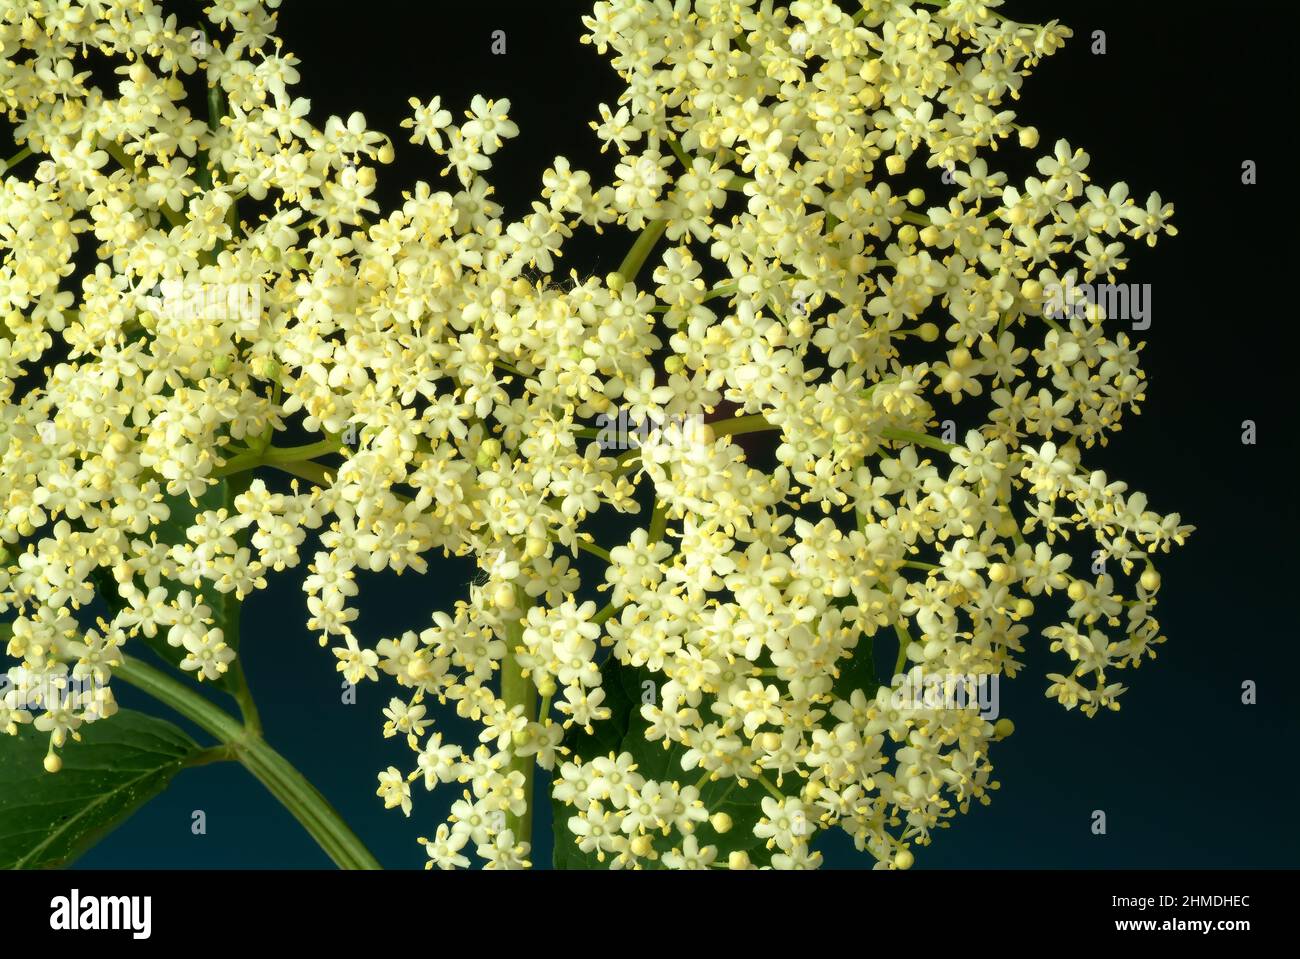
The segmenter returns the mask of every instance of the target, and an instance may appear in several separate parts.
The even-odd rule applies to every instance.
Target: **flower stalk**
[[[334,863],[341,869],[380,869],[380,864],[321,793],[286,759],[268,745],[260,735],[219,708],[191,687],[136,659],[126,656],[114,674],[173,709],[219,740],[232,757],[252,773],[307,831]]]

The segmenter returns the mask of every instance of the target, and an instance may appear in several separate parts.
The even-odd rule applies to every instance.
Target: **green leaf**
[[[602,668],[602,682],[612,714],[610,719],[593,727],[593,735],[572,727],[562,744],[572,751],[571,761],[578,757],[587,762],[599,755],[628,752],[635,758],[638,773],[649,780],[672,780],[685,785],[699,784],[703,771],[682,769],[681,761],[687,750],[678,743],[665,749],[662,741],[648,741],[644,735],[649,723],[639,714],[646,682],[658,688],[658,680],[649,670],[622,665],[611,657]],[[725,833],[718,833],[708,821],[697,826],[694,834],[701,848],[710,844],[718,848],[717,862],[725,862],[732,851],[745,850],[756,865],[767,865],[771,858],[764,841],[753,834],[753,828],[762,815],[761,800],[770,793],[752,778],[743,787],[737,778],[705,782],[700,795],[711,815],[723,811],[732,818],[732,827]],[[609,859],[602,863],[594,853],[582,853],[566,823],[576,812],[572,806],[553,800],[554,838],[554,866],[558,869],[608,869]],[[660,855],[682,845],[683,838],[675,829],[667,836],[658,833],[653,836],[654,847]],[[789,795],[795,795],[802,780],[792,774],[777,788]],[[657,868],[660,860],[643,860],[645,868]]]
[[[589,762],[596,757],[620,752],[632,710],[632,702],[627,695],[620,672],[625,669],[611,655],[601,667],[602,683],[606,696],[603,704],[612,710],[610,719],[594,724],[591,733],[576,725],[569,727],[562,744],[570,751],[566,761]],[[557,869],[595,869],[606,868],[593,853],[583,853],[578,847],[573,834],[566,825],[575,812],[574,808],[562,802],[552,799],[553,824],[553,866]]]
[[[874,654],[874,638],[861,633],[851,658],[838,660],[839,677],[832,683],[832,693],[838,699],[849,700],[854,690],[861,690],[868,699],[873,698],[879,686],[878,672]]]
[[[199,748],[183,731],[169,723],[138,712],[123,710],[110,717],[81,727],[82,742],[70,740],[60,753],[64,767],[56,774],[46,773],[42,763],[48,747],[48,736],[26,725],[17,736],[0,735],[0,868],[52,868],[67,865],[161,791]]]
[[[186,530],[195,523],[196,517],[202,512],[230,507],[231,488],[225,479],[203,492],[195,507],[186,495],[174,496],[165,495],[163,500],[170,509],[169,518],[151,529],[159,542],[171,546],[187,542]],[[213,626],[222,629],[227,644],[237,650],[239,642],[237,623],[239,604],[233,593],[221,593],[205,582],[201,588],[204,603],[212,610]],[[124,605],[112,575],[107,568],[99,567],[91,574],[97,591],[115,613]],[[177,668],[186,655],[184,647],[173,647],[166,642],[166,630],[161,630],[154,637],[140,636],[141,640],[167,662]],[[212,683],[227,693],[232,690],[231,673],[227,672]],[[173,599],[178,595],[183,585],[165,579],[162,584]]]

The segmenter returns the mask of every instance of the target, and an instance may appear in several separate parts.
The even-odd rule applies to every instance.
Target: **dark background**
[[[1294,282],[1291,126],[1295,114],[1289,5],[1257,3],[1212,19],[1199,5],[1033,0],[1003,7],[1012,18],[1035,22],[1059,17],[1077,36],[1025,82],[1018,121],[1039,126],[1045,154],[1059,136],[1091,153],[1094,183],[1127,181],[1140,202],[1154,189],[1176,205],[1179,234],[1151,250],[1133,243],[1127,281],[1153,284],[1154,317],[1142,358],[1151,383],[1142,415],[1088,461],[1150,495],[1151,508],[1199,527],[1186,547],[1158,560],[1165,581],[1158,614],[1168,638],[1156,662],[1118,677],[1130,687],[1122,711],[1089,719],[1045,699],[1043,675],[1062,661],[1031,631],[1026,674],[1002,685],[1002,710],[1018,731],[992,753],[1001,790],[918,853],[917,867],[1193,867],[1296,866],[1300,856],[1294,819],[1297,655],[1293,613],[1296,521],[1293,462],[1296,335],[1289,291]],[[358,109],[395,140],[398,163],[380,171],[380,206],[387,210],[416,178],[437,184],[438,158],[404,141],[408,98],[439,95],[458,118],[474,93],[510,98],[521,135],[495,156],[490,178],[509,217],[522,216],[557,153],[607,183],[612,153],[602,156],[587,124],[622,88],[609,63],[578,41],[586,0],[457,4],[370,0],[365,5],[285,0],[279,33],[298,56],[315,123]],[[333,656],[308,634],[300,571],[281,576],[246,604],[242,654],[271,742],[329,797],[385,866],[417,867],[426,859],[415,837],[432,833],[455,793],[446,785],[429,797],[417,785],[411,820],[375,798],[376,773],[390,763],[409,769],[413,756],[400,741],[379,735],[388,686],[362,685],[356,705],[343,705]],[[285,811],[237,765],[187,770],[166,792],[80,860],[85,867],[327,866],[327,860]],[[424,627],[431,612],[463,597],[469,566],[452,564],[425,578],[372,577],[363,584],[359,635],[371,639]],[[602,238],[580,231],[561,266],[602,274],[616,267],[632,237],[616,226]],[[831,867],[870,864],[834,839],[822,846]],[[208,835],[190,835],[191,812],[206,811]],[[491,31],[506,30],[508,54],[491,55]],[[1258,163],[1259,186],[1240,183],[1244,160]],[[1092,30],[1106,30],[1108,54],[1090,53]],[[1258,683],[1258,705],[1240,703],[1244,680]],[[123,704],[158,712],[128,688],[120,689]],[[1108,835],[1091,834],[1091,813],[1107,813]],[[1258,424],[1258,445],[1240,442],[1246,418]],[[540,844],[533,861],[548,864],[551,850]],[[543,801],[537,835],[550,831]],[[1022,153],[1011,146],[991,166]]]

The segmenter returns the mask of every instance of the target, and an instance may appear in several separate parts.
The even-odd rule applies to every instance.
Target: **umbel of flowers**
[[[1054,316],[1051,295],[1122,272],[1127,244],[1173,233],[1170,204],[1090,182],[1088,154],[1062,140],[1046,150],[1010,108],[1030,70],[1071,32],[1004,19],[995,0],[909,3],[880,0],[611,0],[593,5],[583,39],[608,56],[627,88],[591,125],[618,160],[608,184],[556,157],[531,208],[506,215],[487,180],[494,156],[517,132],[507,99],[474,98],[460,122],[439,99],[411,101],[410,138],[442,158],[441,178],[413,184],[399,208],[383,211],[370,196],[394,146],[359,113],[315,124],[295,88],[298,62],[275,35],[277,0],[216,0],[200,30],[150,1],[34,0],[0,3],[0,96],[18,144],[0,187],[0,610],[11,625],[0,729],[47,732],[51,773],[68,738],[114,714],[113,677],[133,681],[133,649],[150,645],[249,704],[237,649],[237,605],[276,573],[303,567],[306,621],[348,682],[387,684],[383,732],[410,744],[410,763],[379,773],[379,796],[408,815],[426,791],[454,793],[450,819],[427,829],[429,865],[529,866],[536,768],[550,771],[557,862],[617,867],[816,867],[818,834],[842,829],[876,866],[904,868],[952,816],[990,798],[993,744],[1013,728],[953,702],[899,700],[899,686],[925,676],[1014,677],[1027,642],[1046,642],[1061,658],[1046,695],[1090,714],[1119,707],[1121,671],[1155,655],[1159,577],[1151,561],[1191,530],[1087,462],[1145,398],[1137,345],[1095,306]],[[472,556],[481,571],[463,599],[383,639],[358,620],[358,571],[426,572],[430,556]],[[581,228],[630,247],[620,269],[603,278],[557,277],[564,243]],[[660,425],[622,452],[599,442],[602,416]],[[1035,176],[1014,185],[995,165],[997,152],[1038,151]],[[600,542],[596,513],[642,518],[625,542]],[[478,741],[454,742],[438,724],[438,705],[478,724]],[[756,470],[736,436],[750,432],[775,460]],[[1031,638],[1025,619],[1051,609],[1059,621]],[[578,571],[579,550],[599,557],[597,579]],[[942,436],[940,411],[961,419],[960,435]],[[209,115],[190,108],[207,79]],[[96,593],[110,612],[86,622]]]

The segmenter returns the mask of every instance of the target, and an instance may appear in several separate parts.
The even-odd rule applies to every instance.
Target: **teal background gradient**
[[[1044,154],[1061,135],[1091,153],[1094,183],[1125,179],[1141,201],[1154,189],[1176,204],[1179,234],[1152,251],[1134,245],[1126,281],[1152,283],[1154,316],[1143,357],[1151,382],[1144,410],[1092,462],[1150,494],[1151,506],[1199,527],[1186,547],[1159,561],[1165,584],[1158,612],[1168,640],[1155,662],[1120,678],[1131,687],[1121,711],[1088,719],[1045,699],[1043,674],[1061,663],[1032,632],[1023,678],[1002,684],[1001,712],[1016,722],[1017,733],[992,751],[1000,790],[917,853],[917,867],[1228,867],[1300,865],[1295,819],[1297,712],[1295,391],[1296,317],[1289,292],[1296,279],[1294,163],[1285,132],[1294,123],[1288,30],[1260,28],[1261,17],[1294,17],[1284,5],[1252,4],[1249,17],[1214,17],[1181,5],[1036,0],[1005,5],[1004,13],[1026,19],[1057,17],[1075,28],[1075,40],[1028,79],[1017,111],[1041,130]],[[393,134],[399,162],[380,171],[382,207],[418,177],[436,182],[436,159],[403,141],[408,97],[439,95],[458,116],[474,93],[511,98],[522,135],[500,154],[491,178],[509,215],[520,215],[558,152],[594,172],[608,168],[586,123],[621,87],[611,68],[578,40],[583,2],[420,4],[373,0],[364,5],[286,0],[280,33],[299,58],[315,121],[361,109],[371,125]],[[307,633],[301,569],[280,576],[246,604],[243,655],[269,738],[333,803],[387,867],[420,867],[426,858],[415,837],[432,833],[457,791],[416,789],[413,816],[382,809],[375,774],[390,764],[409,769],[412,756],[400,739],[382,739],[380,714],[392,687],[363,684],[354,705],[344,705],[333,656]],[[287,813],[237,765],[221,764],[187,771],[162,795],[80,860],[83,867],[325,867],[329,863]],[[432,574],[364,578],[359,633],[370,640],[426,625],[430,614],[462,597],[472,571],[466,563],[433,561]],[[561,267],[602,274],[616,266],[631,238],[611,228],[603,239],[573,243]],[[841,841],[822,846],[829,866],[867,865]],[[490,32],[507,31],[508,55],[492,57]],[[1259,163],[1259,186],[1240,184],[1245,159]],[[1091,31],[1106,30],[1108,54],[1090,53]],[[206,811],[207,835],[191,835],[191,812]],[[1258,445],[1241,444],[1242,421],[1258,424]],[[1258,705],[1240,703],[1245,680],[1258,683]],[[1108,834],[1091,834],[1091,813],[1106,811]],[[122,687],[122,704],[162,713]],[[549,811],[543,802],[537,835],[546,836]],[[533,859],[548,864],[551,850],[540,842]]]

